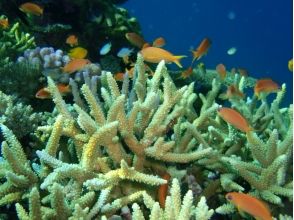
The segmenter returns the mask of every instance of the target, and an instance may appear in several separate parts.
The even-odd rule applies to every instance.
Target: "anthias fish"
[[[210,39],[206,38],[205,37],[195,51],[191,51],[193,55],[193,59],[192,63],[196,60],[198,60],[203,56],[206,54],[207,54],[209,47],[210,49],[211,43]]]
[[[261,79],[257,81],[254,88],[254,93],[259,99],[261,94],[261,93],[268,94],[274,92],[278,92],[279,90],[279,85],[271,79]]]
[[[263,202],[256,198],[248,194],[241,193],[235,192],[231,192],[226,194],[226,199],[233,203],[238,209],[238,210],[243,211],[251,215],[255,218],[259,220],[272,220],[272,217],[270,212],[268,208]]]
[[[238,87],[234,85],[229,85],[231,86],[228,86],[226,93],[222,94],[220,94],[219,98],[224,99],[231,99],[236,98],[243,99],[245,97],[244,93],[240,91]]]
[[[153,47],[163,47],[166,43],[164,38],[163,37],[159,37],[155,39],[152,44]]]
[[[245,118],[238,112],[232,108],[222,107],[220,108],[219,108],[218,112],[222,119],[233,126],[241,131],[246,133],[252,130],[252,129]]]
[[[223,80],[224,80],[226,76],[226,68],[224,64],[221,63],[216,66],[216,70],[218,73],[222,81]]]
[[[143,49],[140,52],[142,55],[145,61],[153,63],[158,63],[162,60],[163,60],[168,63],[174,62],[172,63],[174,63],[181,68],[182,68],[182,66],[179,61],[181,59],[187,56],[176,56],[169,52],[163,49],[155,47],[148,47]]]
[[[81,69],[85,67],[86,65],[92,63],[87,59],[75,59],[73,60],[72,60],[68,63],[62,68],[63,70],[63,72],[71,74],[72,73]]]
[[[125,36],[128,41],[133,45],[139,48],[140,50],[146,42],[143,37],[142,37],[136,33],[132,32],[128,33],[126,33]]]
[[[50,99],[51,97],[51,95],[47,87],[43,87],[45,88],[41,88],[36,94],[35,97],[39,99]],[[61,95],[65,95],[71,91],[70,86],[68,85],[63,84],[59,84],[58,83],[57,88],[61,94]]]
[[[69,44],[70,46],[74,46],[78,45],[78,40],[77,36],[73,35],[69,35],[71,36],[68,36],[66,40],[66,44]]]
[[[25,13],[32,14],[37,16],[41,16],[43,13],[43,9],[44,11],[43,7],[40,6],[34,3],[28,2],[24,3],[19,6],[19,9]]]

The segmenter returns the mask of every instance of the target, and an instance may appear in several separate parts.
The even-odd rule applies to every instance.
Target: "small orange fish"
[[[116,73],[114,75],[114,79],[117,81],[123,81],[125,73],[121,72]]]
[[[180,79],[185,79],[189,77],[190,77],[193,72],[193,69],[191,65],[190,67],[189,67],[181,73],[181,77],[180,75],[179,79],[182,78]]]
[[[279,85],[276,83],[271,79],[261,79],[257,81],[254,88],[254,94],[259,98],[260,98],[260,94],[263,93],[268,94],[274,92],[278,92],[279,90]]]
[[[270,211],[266,205],[263,202],[256,198],[248,194],[241,193],[235,192],[231,192],[226,194],[226,199],[233,203],[238,209],[238,210],[243,211],[251,215],[255,218],[259,220],[272,220],[272,217]]]
[[[142,37],[136,33],[130,32],[132,33],[126,33],[125,36],[128,41],[135,46],[141,49],[146,42],[143,37]]]
[[[51,95],[48,88],[46,87],[45,87],[41,89],[36,93],[35,97],[39,99],[50,99],[51,97]],[[71,90],[69,85],[62,84],[58,84],[57,87],[59,91],[62,94],[60,95],[64,95],[70,92]]]
[[[165,206],[165,202],[168,190],[168,183],[162,185],[160,185],[158,191],[158,200],[161,207],[164,208]],[[165,174],[161,176],[164,179],[168,181],[170,180],[171,176],[170,177],[169,173],[165,173]]]
[[[21,4],[19,8],[19,9],[25,13],[34,14],[32,15],[41,16],[43,13],[43,9],[44,11],[43,7],[40,6],[34,3],[28,2]]]
[[[70,58],[81,59],[85,58],[87,56],[88,52],[85,48],[79,47],[74,47],[76,48],[71,49],[68,54]]]
[[[0,27],[4,29],[8,28],[9,26],[8,18],[0,18]]]
[[[236,128],[243,132],[247,132],[245,133],[252,131],[252,129],[245,118],[238,112],[232,108],[222,107],[218,109],[218,112],[222,119]]]
[[[221,63],[216,66],[216,70],[220,76],[221,80],[224,80],[226,76],[226,67]]]
[[[73,59],[62,68],[63,70],[63,72],[68,73],[70,74],[83,68],[87,65],[91,63],[88,59]]]
[[[209,47],[210,49],[211,43],[210,39],[206,38],[204,38],[196,50],[194,52],[193,50],[191,51],[193,55],[193,59],[192,63],[196,60],[198,60],[203,56],[206,54],[207,54]]]
[[[164,38],[163,37],[159,37],[155,39],[152,44],[153,47],[163,47],[166,43]]]
[[[179,61],[181,59],[187,56],[176,56],[169,52],[163,49],[155,47],[148,47],[143,49],[140,52],[142,55],[145,61],[153,63],[158,63],[162,60],[163,60],[168,63],[173,62],[181,68],[182,68],[182,66]]]
[[[242,93],[235,85],[231,85],[229,86],[228,87],[226,93],[222,94],[220,94],[219,98],[224,99],[240,98],[243,99],[245,97],[244,93]]]
[[[66,44],[68,44],[72,47],[78,45],[78,40],[77,36],[73,35],[69,35],[71,36],[68,36],[66,40]]]

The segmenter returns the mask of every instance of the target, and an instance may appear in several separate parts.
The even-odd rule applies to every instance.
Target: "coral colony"
[[[167,68],[170,62],[175,62],[179,67],[182,56],[175,56],[162,48],[166,42],[162,37],[149,44],[139,34],[139,26],[135,18],[129,18],[127,12],[113,3],[101,3],[105,1],[93,1],[93,7],[108,8],[88,21],[87,35],[70,35],[75,27],[73,23],[63,24],[53,18],[54,11],[46,11],[46,4],[42,7],[30,2],[19,6],[24,17],[19,17],[19,22],[11,23],[16,15],[0,10],[5,16],[0,16],[0,73],[2,80],[0,84],[0,128],[1,132],[0,177],[0,219],[38,220],[43,219],[80,219],[164,219],[168,220],[211,219],[291,219],[292,196],[293,106],[280,106],[286,91],[286,84],[279,86],[271,80],[258,80],[248,76],[240,69],[226,70],[224,64],[218,65],[217,71],[207,69],[198,60],[209,51],[210,40],[205,38],[192,55],[193,64],[178,71],[171,71]],[[95,49],[82,44],[94,25],[100,27],[104,36],[111,29],[111,38],[99,41]],[[52,22],[46,26],[37,22],[39,15],[51,16]],[[99,48],[112,40],[112,46],[106,54],[99,54]],[[57,34],[63,36],[64,42],[53,44]],[[44,35],[52,45],[44,47]],[[129,48],[126,54],[117,57],[118,50],[125,51]],[[70,50],[77,45],[81,47],[77,50]],[[119,41],[117,37],[122,35],[123,41]],[[81,6],[74,0],[73,5]],[[253,95],[245,95],[249,90]],[[39,24],[33,28],[34,21]]]

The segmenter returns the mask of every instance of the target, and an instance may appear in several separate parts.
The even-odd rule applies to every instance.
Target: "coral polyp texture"
[[[292,106],[281,108],[280,104],[286,89],[284,84],[272,103],[268,103],[266,96],[259,100],[254,97],[245,99],[229,99],[228,104],[244,116],[253,129],[245,134],[222,120],[218,113],[220,106],[216,101],[223,85],[216,75],[211,84],[211,90],[206,94],[194,93],[195,82],[177,89],[163,61],[159,63],[153,76],[148,78],[142,56],[138,54],[132,81],[125,75],[123,82],[118,84],[110,72],[102,72],[98,91],[96,78],[88,78],[81,87],[71,81],[75,104],[65,102],[53,80],[48,76],[48,89],[51,93],[57,115],[53,123],[38,127],[36,132],[41,133],[43,146],[34,151],[34,159],[28,160],[24,148],[10,129],[3,124],[1,130],[5,139],[2,144],[2,157],[0,161],[0,205],[16,211],[19,219],[103,219],[114,218],[122,212],[134,219],[188,219],[235,218],[239,216],[234,206],[225,201],[226,192],[237,191],[247,193],[267,202],[272,209],[272,215],[278,219],[290,218],[281,207],[290,205],[293,198],[291,165],[293,136],[292,129]],[[244,76],[235,79],[238,88],[243,91],[247,80]],[[169,186],[166,195],[158,193],[163,186]],[[163,177],[167,173],[171,176],[170,181]],[[163,198],[165,206],[159,203]]]

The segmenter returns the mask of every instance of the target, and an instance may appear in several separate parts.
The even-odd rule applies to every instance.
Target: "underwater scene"
[[[16,0],[0,0],[0,220],[145,220],[293,220],[293,1],[188,0],[182,1],[160,0],[38,0],[34,1]]]

